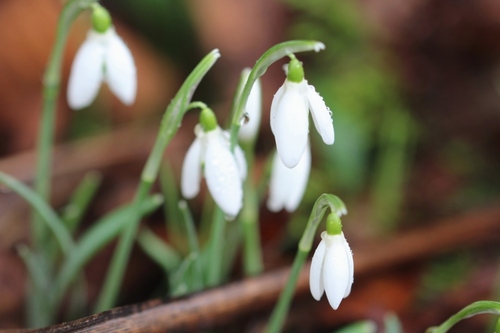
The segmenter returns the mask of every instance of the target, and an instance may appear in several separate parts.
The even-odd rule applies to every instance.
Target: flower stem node
[[[106,82],[111,90],[118,98],[122,102],[127,105],[131,105],[135,101],[137,86],[136,67],[131,52],[120,37],[116,33],[114,27],[110,26],[106,31],[102,33],[93,29],[88,32],[86,40],[78,50],[72,65],[68,84],[67,95],[69,106],[73,109],[81,109],[90,105],[96,97],[102,82]]]
[[[353,280],[353,255],[343,233],[332,235],[324,231],[321,235],[322,240],[319,244],[313,256],[310,271],[310,289],[312,296],[319,301],[325,291],[330,305],[335,311],[338,308],[343,298],[347,297],[350,293]]]
[[[202,171],[206,180],[207,186],[215,202],[221,209],[227,217],[233,218],[238,214],[242,207],[243,203],[243,181],[246,179],[247,171],[246,161],[243,152],[239,146],[236,146],[233,154],[230,149],[229,133],[221,129],[216,123],[215,116],[209,116],[212,111],[208,108],[203,110],[200,118],[200,122],[205,121],[207,122],[198,127],[195,131],[197,137],[188,150],[182,166],[181,185],[181,191],[183,196],[188,199],[193,198],[199,193]],[[210,111],[205,113],[206,109]],[[214,128],[210,127],[215,124]]]
[[[289,56],[291,57],[291,59],[288,65],[287,81],[288,80],[292,82],[299,83],[303,81],[304,79],[304,72],[302,64],[293,54]]]
[[[326,144],[330,145],[334,143],[334,129],[330,110],[326,105],[322,97],[318,94],[313,86],[308,84],[307,80],[303,79],[303,73],[302,66],[297,59],[292,58],[288,67],[288,76],[284,83],[274,96],[271,107],[271,117],[270,121],[271,129],[275,137],[278,154],[284,165],[289,168],[294,168],[299,162],[304,153],[307,145],[309,128],[309,111],[310,109],[314,124],[317,130]],[[298,79],[302,76],[302,80]]]
[[[94,3],[92,7],[92,17],[91,15],[92,22],[92,26],[95,31],[99,33],[105,33],[112,25],[112,20],[110,15],[108,11],[98,3]]]
[[[199,120],[204,132],[208,132],[216,129],[217,127],[217,120],[215,115],[213,111],[209,108],[203,108],[200,114],[200,116]]]
[[[328,216],[326,220],[326,231],[328,235],[338,235],[342,234],[342,227],[341,220],[338,214],[333,212],[328,215]]]

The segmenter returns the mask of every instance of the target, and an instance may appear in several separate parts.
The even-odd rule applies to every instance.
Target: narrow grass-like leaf
[[[62,213],[62,219],[71,233],[73,233],[77,228],[91,201],[94,197],[102,181],[102,176],[96,172],[88,172],[84,177],[74,192]]]
[[[57,240],[64,254],[66,255],[70,252],[74,245],[71,235],[62,221],[50,206],[34,191],[16,179],[0,171],[0,183],[4,184],[23,198],[39,215],[53,233]]]
[[[181,259],[180,255],[170,245],[165,242],[147,227],[141,229],[138,236],[138,242],[141,247],[149,257],[155,261],[163,270],[166,275],[173,271],[173,270],[180,265]]]
[[[163,155],[168,144],[175,134],[180,126],[183,117],[194,93],[199,83],[220,56],[219,50],[215,49],[206,56],[201,61],[191,73],[184,82],[176,95],[167,108],[160,125],[160,129],[153,148],[151,152],[141,175],[141,180],[136,193],[133,204],[134,209],[128,219],[129,220],[128,227],[123,231],[111,262],[100,294],[94,309],[98,312],[111,308],[116,303],[128,259],[135,239],[140,217],[137,209],[148,194],[157,177]]]
[[[203,281],[202,262],[201,264],[200,250],[196,230],[193,219],[186,202],[182,199],[178,204],[179,209],[182,215],[182,219],[184,223],[187,238],[189,246],[189,251],[190,255],[193,259],[193,271],[191,282],[190,291],[197,291],[202,289],[204,285]]]
[[[465,307],[457,313],[444,322],[440,326],[428,328],[426,333],[443,333],[447,332],[450,328],[460,321],[464,319],[472,317],[479,314],[491,314],[500,315],[500,302],[492,301],[479,301],[471,304]]]
[[[57,277],[53,290],[51,304],[55,305],[60,301],[68,285],[72,282],[76,275],[89,260],[101,249],[120,233],[127,224],[129,215],[134,207],[127,205],[110,213],[99,220],[88,230],[83,234],[76,247],[69,257],[64,262]],[[150,213],[159,207],[163,201],[162,197],[158,195],[154,195],[143,201],[141,207],[141,216]]]

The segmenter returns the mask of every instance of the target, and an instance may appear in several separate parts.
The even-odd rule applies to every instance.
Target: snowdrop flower
[[[239,212],[242,207],[243,201],[243,188],[242,184],[246,176],[246,161],[243,152],[239,146],[235,147],[234,155],[230,150],[229,133],[221,129],[217,124],[215,116],[211,110],[207,108],[202,110],[200,117],[200,123],[195,130],[196,138],[188,150],[182,167],[181,184],[181,191],[183,196],[189,199],[194,197],[199,193],[202,170],[207,183],[207,186],[215,202],[229,218],[235,217]]]
[[[325,291],[330,305],[335,311],[344,297],[347,297],[350,293],[353,280],[353,255],[341,229],[340,217],[333,213],[327,218],[327,231],[321,234],[322,240],[318,246],[313,256],[310,271],[310,290],[313,297],[318,301]]]
[[[334,131],[330,109],[326,106],[322,97],[318,94],[313,86],[308,84],[304,77],[303,69],[301,63],[291,54],[291,60],[288,66],[287,79],[274,96],[271,107],[271,116],[270,121],[271,129],[275,137],[278,154],[285,166],[289,168],[295,167],[299,162],[306,148],[308,137],[308,116],[310,111],[316,128],[325,143],[329,145],[333,144],[334,140]]]
[[[250,141],[255,139],[258,132],[261,119],[262,107],[262,95],[261,84],[260,79],[257,79],[254,84],[251,90],[246,104],[245,113],[245,118],[244,122],[240,128],[238,135],[240,140],[245,141]],[[241,90],[242,90],[247,80],[251,70],[249,68],[245,68],[242,73],[241,83]],[[241,94],[241,91],[238,93]]]
[[[310,172],[311,164],[311,153],[309,143],[307,146],[298,164],[293,168],[287,168],[276,153],[273,159],[273,163],[270,181],[269,197],[267,202],[267,206],[270,211],[276,212],[284,208],[289,212],[295,211],[302,198],[306,188]]]
[[[121,38],[117,35],[106,10],[97,5],[93,12],[93,27],[88,33],[86,39],[77,52],[71,69],[67,92],[67,97],[70,108],[79,109],[89,106],[96,97],[102,82],[106,82],[113,93],[126,105],[131,105],[135,100],[137,86],[136,69],[133,58],[130,51]],[[107,17],[100,19],[104,10]]]

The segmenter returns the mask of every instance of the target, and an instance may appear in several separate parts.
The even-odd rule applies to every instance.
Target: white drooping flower
[[[242,207],[243,201],[243,182],[246,178],[247,170],[244,154],[240,147],[236,146],[233,154],[230,150],[229,132],[221,130],[218,125],[212,130],[206,132],[198,125],[195,131],[197,137],[190,147],[183,162],[181,180],[181,191],[184,197],[189,199],[194,197],[199,193],[202,171],[207,183],[207,186],[215,202],[228,217],[234,217],[238,214]]]
[[[249,95],[247,101],[245,109],[244,121],[239,130],[238,135],[240,140],[247,141],[254,140],[258,133],[259,127],[261,121],[262,107],[262,92],[260,79],[257,79],[253,85]],[[247,80],[251,70],[247,68],[243,70],[241,79],[244,84]]]
[[[343,298],[347,297],[350,293],[353,280],[353,273],[354,269],[352,252],[342,232],[340,234],[330,235],[326,231],[321,234],[322,241],[319,244],[313,256],[310,271],[310,290],[313,297],[318,301],[325,291],[330,305],[336,311]]]
[[[269,195],[267,206],[270,211],[276,212],[284,208],[289,212],[293,212],[298,206],[304,194],[307,184],[310,172],[311,164],[311,153],[309,143],[307,146],[298,164],[293,168],[287,168],[276,153],[273,159],[273,164],[271,173]]]
[[[334,129],[330,111],[323,99],[316,91],[314,87],[307,82],[303,77],[303,71],[302,66],[298,60],[293,58],[288,66],[287,79],[274,96],[271,107],[271,116],[270,121],[271,129],[275,137],[278,153],[284,165],[289,168],[295,167],[299,162],[307,145],[309,128],[309,123],[308,119],[310,110],[316,128],[325,143],[331,145],[334,141]]]
[[[126,105],[131,105],[135,100],[137,86],[136,69],[132,55],[130,51],[121,38],[116,34],[115,29],[111,26],[105,32],[100,33],[92,29],[88,32],[86,39],[77,52],[71,68],[67,92],[67,97],[70,107],[74,109],[80,109],[89,106],[96,97],[102,82],[106,82],[113,93]]]

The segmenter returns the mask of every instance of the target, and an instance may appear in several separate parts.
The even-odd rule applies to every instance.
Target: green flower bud
[[[99,4],[95,3],[92,7],[92,23],[93,29],[97,32],[101,33],[105,33],[112,24],[111,16],[107,10]]]
[[[335,213],[330,213],[327,218],[326,223],[326,231],[328,235],[340,235],[342,232],[342,226],[340,217]]]
[[[216,129],[217,125],[217,120],[215,115],[213,111],[209,108],[203,108],[200,114],[200,117],[199,121],[205,132],[208,132],[213,130]]]
[[[298,59],[296,59],[294,55],[290,55],[291,59],[289,63],[288,68],[287,79],[292,82],[299,83],[303,81],[304,77],[304,72],[302,64]]]

